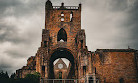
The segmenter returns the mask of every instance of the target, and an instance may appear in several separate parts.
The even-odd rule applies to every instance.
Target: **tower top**
[[[61,6],[64,6],[64,3],[62,1]]]
[[[46,9],[52,9],[52,4],[50,0],[47,0],[45,6],[46,4]]]
[[[78,5],[80,6],[64,6],[64,2],[61,3],[61,6],[53,6],[51,0],[47,0],[45,6],[45,7],[47,10],[51,10],[52,9],[53,10],[54,9],[58,10],[56,9],[61,10],[81,10],[81,4]]]
[[[49,0],[47,0],[46,3],[51,3],[51,1]]]

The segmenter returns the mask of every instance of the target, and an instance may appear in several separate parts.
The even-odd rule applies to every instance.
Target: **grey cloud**
[[[133,6],[133,7],[129,12],[130,17],[129,18],[127,25],[129,28],[131,32],[131,36],[130,40],[132,40],[132,44],[131,42],[132,47],[136,48],[137,50],[138,48],[138,19],[137,14],[138,16],[138,9],[137,11],[138,7],[138,1],[136,1]]]
[[[44,6],[43,2],[45,1],[43,0],[44,1],[34,0],[24,0],[26,1],[22,0],[5,0],[7,1],[2,0],[1,2],[0,0],[0,8],[1,14],[1,18],[4,16],[15,15],[13,16],[19,17],[24,16],[28,16],[34,13],[45,13],[43,12],[45,11],[41,10]]]
[[[0,61],[0,70],[7,71],[8,71],[9,75],[16,71],[16,69],[18,69],[22,67],[22,65],[25,65],[27,63],[21,59],[17,58],[17,59],[6,57],[5,58],[1,58]],[[25,60],[25,59],[24,58],[24,60]]]
[[[17,37],[18,35],[18,29],[17,28],[13,28],[16,26],[11,26],[1,25],[0,32],[0,40],[1,44],[3,42],[8,42],[6,41],[12,42],[18,44],[16,43],[23,42],[23,40],[22,39]]]
[[[10,73],[15,72],[15,70],[20,68],[24,65],[26,64],[27,57],[34,56],[37,50],[40,45],[41,37],[41,29],[43,25],[41,24],[45,22],[39,22],[43,20],[41,16],[43,14],[44,10],[43,11],[45,3],[44,5],[41,0],[40,3],[38,0],[29,0],[29,2],[22,2],[25,0],[4,0],[0,1],[0,50],[1,48],[0,55],[0,69],[7,71]],[[37,3],[39,2],[39,4]]]
[[[6,42],[10,42],[14,44],[28,43],[31,41],[21,35],[19,32],[19,29],[14,27],[17,27],[15,26],[8,26],[4,25],[6,26],[2,25],[4,26],[1,25],[0,32],[0,41],[1,43]]]
[[[101,0],[103,1],[99,0],[84,0],[86,1],[82,0],[83,5],[86,5],[84,7],[94,8],[95,9],[100,11],[103,10],[107,10],[113,12],[119,12],[124,11],[122,12],[126,11],[131,7],[135,5],[136,5],[136,0]]]
[[[27,58],[28,57],[28,53],[26,53],[20,49],[10,49],[8,50],[7,50],[3,53],[7,53],[6,54],[10,56],[8,57],[19,58],[25,58],[26,57]]]
[[[8,68],[13,67],[11,65],[7,64],[0,64],[0,67],[3,68]]]
[[[138,25],[134,23],[137,23],[136,18],[137,20],[137,17],[135,18],[136,15],[133,14],[137,13],[135,6],[137,5],[137,1],[136,0],[131,0],[131,2],[128,2],[128,0],[91,0],[87,0],[84,2],[84,6],[85,5],[83,10],[84,10],[82,14],[85,15],[82,17],[84,21],[83,26],[86,31],[87,41],[88,48],[93,51],[98,48],[109,48],[107,49],[115,48],[127,48],[127,46],[129,46],[133,48],[138,49],[138,44],[136,43],[138,38],[136,37],[137,33],[134,33],[138,30],[136,27],[138,26]],[[91,18],[89,21],[88,17]],[[134,26],[135,26],[136,26],[135,29]],[[132,2],[134,1],[134,3]],[[130,12],[131,10],[131,14]],[[86,5],[87,4],[89,5]],[[133,29],[132,27],[133,26]],[[133,31],[134,30],[136,31]]]

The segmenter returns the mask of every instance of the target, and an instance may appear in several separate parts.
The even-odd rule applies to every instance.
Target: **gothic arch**
[[[75,71],[73,71],[75,68],[75,62],[73,54],[67,49],[65,48],[59,48],[55,50],[54,49],[54,53],[53,51],[50,57],[49,58],[49,62],[48,60],[49,64],[49,68],[48,66],[49,70],[49,74],[48,75],[49,79],[54,79],[55,78],[54,73],[53,67],[53,63],[56,59],[60,58],[64,58],[68,59],[71,63],[70,71],[69,72],[67,78],[72,79],[73,76],[75,76]]]
[[[67,35],[66,31],[62,28],[61,28],[58,33],[57,36],[57,41],[61,41],[61,40],[65,42],[67,42]]]

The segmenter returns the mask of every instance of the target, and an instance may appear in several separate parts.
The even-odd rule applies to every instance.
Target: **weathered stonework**
[[[80,6],[64,6],[63,2],[61,6],[53,6],[51,2],[52,1],[47,0],[45,7],[45,29],[42,30],[42,39],[41,46],[38,50],[35,56],[36,57],[32,57],[27,60],[27,66],[25,66],[21,69],[17,70],[17,77],[24,78],[27,73],[31,73],[38,72],[40,73],[42,78],[48,79],[54,79],[54,69],[53,64],[54,60],[58,59],[59,58],[67,58],[70,62],[69,70],[67,72],[67,77],[65,78],[79,79],[83,79],[87,80],[89,79],[93,79],[93,83],[95,83],[98,81],[101,83],[138,83],[138,51],[133,49],[98,49],[94,52],[88,51],[86,44],[86,41],[85,30],[81,29],[81,4],[78,5]],[[85,81],[79,81],[79,83],[83,83]],[[89,82],[91,81],[86,81]]]
[[[67,66],[62,59],[57,60],[59,61],[54,65],[54,71],[55,79],[67,79],[68,71],[68,67]],[[62,74],[61,75],[61,76],[58,75]]]

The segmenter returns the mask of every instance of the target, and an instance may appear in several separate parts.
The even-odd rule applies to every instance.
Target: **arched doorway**
[[[54,72],[53,63],[56,59],[61,58],[65,58],[69,60],[71,64],[70,70],[68,75],[67,78],[68,79],[70,79],[74,77],[75,76],[75,72],[74,69],[75,71],[75,66],[74,57],[72,53],[70,52],[71,51],[65,48],[59,48],[55,50],[54,49],[53,53],[52,53],[50,58],[49,59],[49,68],[48,66],[49,70],[49,74],[48,75],[49,79],[55,79]]]

